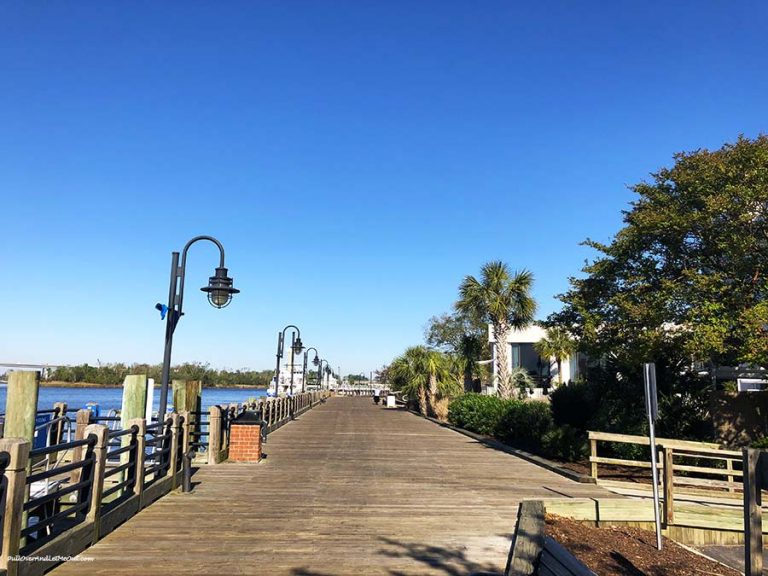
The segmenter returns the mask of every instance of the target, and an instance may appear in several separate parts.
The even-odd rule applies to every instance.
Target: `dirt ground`
[[[705,575],[740,576],[740,572],[725,566],[680,546],[664,537],[661,551],[656,550],[656,536],[654,532],[636,528],[618,527],[608,527],[598,528],[586,525],[573,520],[547,514],[546,523],[546,533],[555,539],[595,573],[600,576],[700,576]]]

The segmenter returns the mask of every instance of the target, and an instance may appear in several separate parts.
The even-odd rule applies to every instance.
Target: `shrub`
[[[512,400],[505,403],[503,415],[496,429],[496,436],[507,443],[524,448],[535,450],[541,448],[544,435],[553,427],[550,405],[546,402],[536,401],[516,401]]]
[[[488,435],[493,434],[503,414],[504,401],[497,397],[473,393],[467,393],[450,402],[448,410],[448,421],[454,425],[481,434]]]
[[[448,417],[448,413],[450,401],[448,398],[442,398],[437,400],[435,404],[435,415],[438,420],[442,422],[446,422]]]
[[[580,460],[586,456],[588,452],[587,440],[583,433],[570,425],[566,424],[561,426],[556,426],[545,433],[542,439],[542,450],[545,455],[559,460],[570,461],[576,461]]]
[[[556,425],[561,426],[566,425],[582,431],[587,431],[590,417],[594,413],[589,386],[586,382],[579,382],[566,385],[561,385],[550,394],[550,401],[553,420]]]
[[[763,437],[751,443],[750,446],[751,448],[760,449],[768,449],[768,437]]]

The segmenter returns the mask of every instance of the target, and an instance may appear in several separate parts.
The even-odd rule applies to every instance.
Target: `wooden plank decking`
[[[477,572],[502,573],[507,556],[520,500],[533,497],[605,497],[610,493],[595,485],[579,484],[401,410],[387,410],[366,398],[333,398],[270,435],[265,451],[267,458],[258,464],[225,464],[201,467],[193,479],[197,485],[191,494],[172,493],[151,506],[81,555],[94,561],[65,563],[52,572],[55,576],[102,574],[131,576],[152,573],[216,575],[251,574],[309,576],[387,574],[391,575],[432,574],[455,575]]]

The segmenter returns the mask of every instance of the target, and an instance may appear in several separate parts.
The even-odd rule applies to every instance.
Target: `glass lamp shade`
[[[301,353],[303,349],[303,344],[300,337],[297,337],[293,345],[293,351],[295,355],[297,355]]]
[[[233,295],[240,292],[238,289],[233,288],[233,280],[227,276],[227,269],[222,267],[217,267],[214,276],[210,277],[208,286],[201,288],[201,290],[207,293],[209,303],[216,308],[222,308],[227,306],[231,301]]]
[[[312,362],[314,366],[318,366],[320,362],[319,357],[316,355],[313,360]]]

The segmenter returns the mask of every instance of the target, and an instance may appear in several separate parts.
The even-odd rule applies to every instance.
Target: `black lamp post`
[[[290,327],[296,330],[292,332],[291,355],[291,366],[290,389],[290,394],[293,395],[293,379],[294,381],[293,368],[294,358],[296,354],[300,354],[303,349],[303,345],[300,336],[300,331],[298,327],[294,325],[287,325],[282,331],[278,333],[278,342],[276,358],[275,385],[275,396],[279,396],[279,385],[280,361],[283,355],[284,347],[285,333]]]
[[[318,366],[318,381],[320,384],[320,388],[322,391],[322,366],[324,362],[325,364],[325,368],[326,372],[330,370],[329,365],[330,364],[324,359],[319,361]]]
[[[307,373],[308,356],[309,350],[315,350],[315,356],[313,360],[313,365],[317,366],[320,362],[317,349],[313,347],[309,347],[304,351],[303,364],[302,390],[302,392],[305,392],[305,385]]]
[[[169,382],[173,335],[177,324],[183,314],[182,310],[187,253],[191,245],[198,241],[205,240],[212,242],[217,246],[220,252],[220,260],[219,265],[215,270],[214,276],[210,277],[208,285],[200,289],[206,294],[211,305],[217,308],[226,307],[230,302],[234,294],[239,293],[233,286],[233,281],[227,274],[224,249],[221,243],[216,239],[210,236],[198,236],[191,239],[184,247],[181,254],[181,265],[179,265],[179,252],[172,252],[172,259],[168,303],[167,308],[159,303],[155,307],[166,315],[166,324],[165,343],[158,420],[162,421],[166,412]]]

